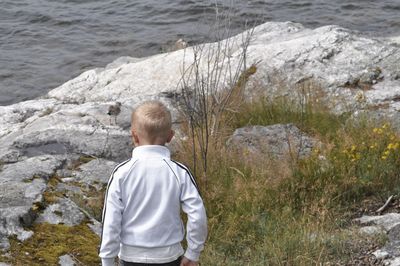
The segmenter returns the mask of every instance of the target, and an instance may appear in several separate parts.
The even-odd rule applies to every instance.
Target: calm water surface
[[[312,28],[324,25],[335,24],[376,35],[400,35],[400,0],[308,0],[229,1],[181,0],[0,0],[0,105],[5,105],[37,97],[88,69],[95,67],[101,67],[121,56],[141,57],[161,52],[178,39],[183,38],[191,43],[208,41],[210,28],[214,23],[217,9],[221,14],[228,10],[232,15],[231,29],[232,34],[242,30],[246,22],[250,24],[268,21],[292,21],[301,23]]]

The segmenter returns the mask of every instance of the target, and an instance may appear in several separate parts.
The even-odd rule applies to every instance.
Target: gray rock
[[[80,106],[70,105],[61,106],[59,111],[37,119],[28,125],[16,136],[7,136],[6,139],[11,138],[12,148],[20,150],[25,155],[30,157],[42,154],[68,154],[72,153],[81,154],[89,154],[99,157],[116,158],[120,160],[130,156],[131,146],[131,140],[129,131],[117,126],[109,124],[109,117],[107,114],[108,104],[99,104],[92,103]],[[120,117],[129,117],[130,113],[130,108],[125,108]],[[129,118],[124,118],[124,120],[119,119],[122,126],[129,122]]]
[[[5,165],[0,173],[0,241],[2,247],[8,248],[7,240],[8,236],[15,235],[22,241],[32,236],[31,232],[24,230],[24,226],[30,226],[36,218],[36,214],[32,208],[33,204],[42,201],[42,194],[46,188],[46,183],[45,179],[49,178],[54,172],[58,168],[63,164],[62,158],[56,158],[52,156],[38,156],[19,162]]]
[[[91,223],[88,223],[88,227],[98,236],[101,237],[102,233],[102,223],[101,223],[95,219],[93,218],[91,218]]]
[[[27,181],[32,180],[33,177],[40,178],[47,178],[53,174],[55,170],[62,166],[64,159],[63,157],[57,157],[49,155],[45,155],[26,159],[26,160],[20,162],[9,164],[4,165],[3,169],[0,173],[0,182],[21,181]]]
[[[3,236],[4,237],[0,237],[0,251],[8,250],[10,248],[10,244],[8,240],[8,238],[7,238]]]
[[[400,223],[398,224],[397,224],[388,231],[388,236],[390,241],[400,241]]]
[[[372,235],[377,235],[385,233],[385,232],[381,227],[377,226],[364,226],[359,229],[359,231],[361,234]]]
[[[388,214],[377,216],[364,216],[354,220],[363,225],[368,224],[372,224],[377,225],[384,229],[388,235],[388,240],[384,247],[372,253],[379,259],[385,259],[384,261],[385,265],[400,265],[400,214],[396,213],[388,213]]]
[[[56,191],[68,194],[68,196],[71,196],[75,194],[83,194],[82,187],[78,185],[76,185],[65,183],[61,183],[61,182],[57,184]],[[76,179],[72,178],[67,178],[71,181],[73,181]],[[63,182],[66,182],[64,179],[63,180]]]
[[[85,219],[85,215],[81,212],[78,206],[72,201],[64,198],[60,198],[57,203],[49,205],[44,211],[44,212],[39,215],[35,222],[38,223],[61,224],[64,224],[70,226],[78,225]]]
[[[105,68],[106,70],[111,69],[115,69],[120,67],[126,64],[135,63],[145,60],[145,58],[136,58],[128,56],[124,56],[119,58],[118,58],[112,62],[108,64]]]
[[[75,266],[76,264],[72,257],[71,256],[67,254],[68,255],[64,255],[60,257],[59,258],[59,265],[62,266]]]
[[[365,101],[370,104],[377,100],[383,102],[378,98],[383,94],[389,95],[385,102],[394,98],[399,87],[400,83],[394,79],[393,75],[398,71],[399,67],[395,62],[400,58],[399,48],[379,40],[366,38],[358,34],[336,26],[327,26],[312,30],[306,29],[298,24],[285,23],[277,25],[268,23],[256,29],[256,35],[253,45],[249,47],[249,56],[267,62],[259,65],[259,69],[252,79],[261,81],[264,85],[270,85],[260,75],[273,76],[272,70],[277,70],[281,76],[283,72],[283,80],[290,83],[296,80],[301,80],[306,77],[310,77],[319,83],[330,98],[329,102],[336,104],[336,108],[344,110],[364,107],[357,105],[357,94],[365,90]],[[284,32],[282,28],[287,28],[288,32]],[[264,31],[266,34],[257,34]]]
[[[18,235],[17,239],[22,242],[23,241],[24,241],[28,239],[33,236],[34,232],[32,231],[23,231],[22,233]]]
[[[72,174],[72,171],[69,169],[59,169],[58,171],[57,169],[56,175],[61,178],[63,179],[68,178],[70,178]]]
[[[398,256],[397,258],[389,259],[384,261],[384,264],[388,266],[400,266],[400,259]]]
[[[366,118],[364,117],[370,118],[377,121],[386,121],[386,120],[390,121],[392,126],[395,130],[400,131],[400,118],[399,114],[400,110],[400,102],[392,102],[390,109],[387,105],[388,108],[384,108],[385,105],[381,106],[381,108],[374,110],[363,110],[357,111],[353,113],[353,122],[359,121],[359,118]]]
[[[385,259],[389,257],[390,255],[387,251],[379,250],[376,251],[372,253],[377,259]]]
[[[71,174],[76,177],[76,181],[83,183],[88,184],[97,188],[98,190],[102,188],[105,183],[106,185],[112,172],[117,163],[116,162],[103,159],[95,159],[91,161],[80,166],[77,170]]]
[[[55,110],[57,110],[60,103],[54,99],[41,99],[37,100],[33,100],[22,102],[8,106],[0,106],[0,138],[4,136],[17,131],[22,128],[26,125],[41,117],[49,114]]]
[[[370,224],[378,225],[383,227],[387,232],[394,228],[396,226],[400,224],[400,214],[398,213],[387,213],[387,214],[375,216],[363,216],[360,218],[355,219],[355,221],[359,222],[361,225]]]
[[[232,149],[240,151],[243,153],[262,154],[268,155],[274,158],[282,158],[289,155],[290,153],[297,158],[297,156],[301,157],[308,156],[311,152],[314,146],[317,145],[318,141],[302,133],[297,127],[292,124],[275,124],[277,125],[265,126],[252,126],[236,129],[232,136],[227,140],[227,145]]]
[[[18,150],[14,149],[0,149],[0,162],[3,163],[13,163],[17,162],[21,154]]]

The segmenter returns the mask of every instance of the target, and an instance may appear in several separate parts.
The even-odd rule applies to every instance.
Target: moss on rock
[[[66,254],[70,254],[76,260],[78,265],[99,265],[100,261],[98,254],[98,246],[100,241],[99,237],[90,230],[86,223],[71,227],[62,224],[54,225],[45,223],[34,225],[31,229],[35,232],[32,237],[24,242],[20,242],[14,237],[10,239],[11,246],[9,251],[10,255],[6,262],[15,266],[22,265],[58,265],[59,257]]]

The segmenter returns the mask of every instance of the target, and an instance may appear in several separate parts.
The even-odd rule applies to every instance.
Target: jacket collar
[[[134,148],[132,152],[132,158],[136,158],[153,157],[165,157],[170,158],[170,152],[168,148],[164,146],[158,145],[142,145],[144,146],[139,146]]]

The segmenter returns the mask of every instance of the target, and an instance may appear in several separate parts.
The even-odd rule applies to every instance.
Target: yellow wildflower
[[[388,150],[392,149],[395,150],[399,147],[399,143],[389,143],[387,147]]]

